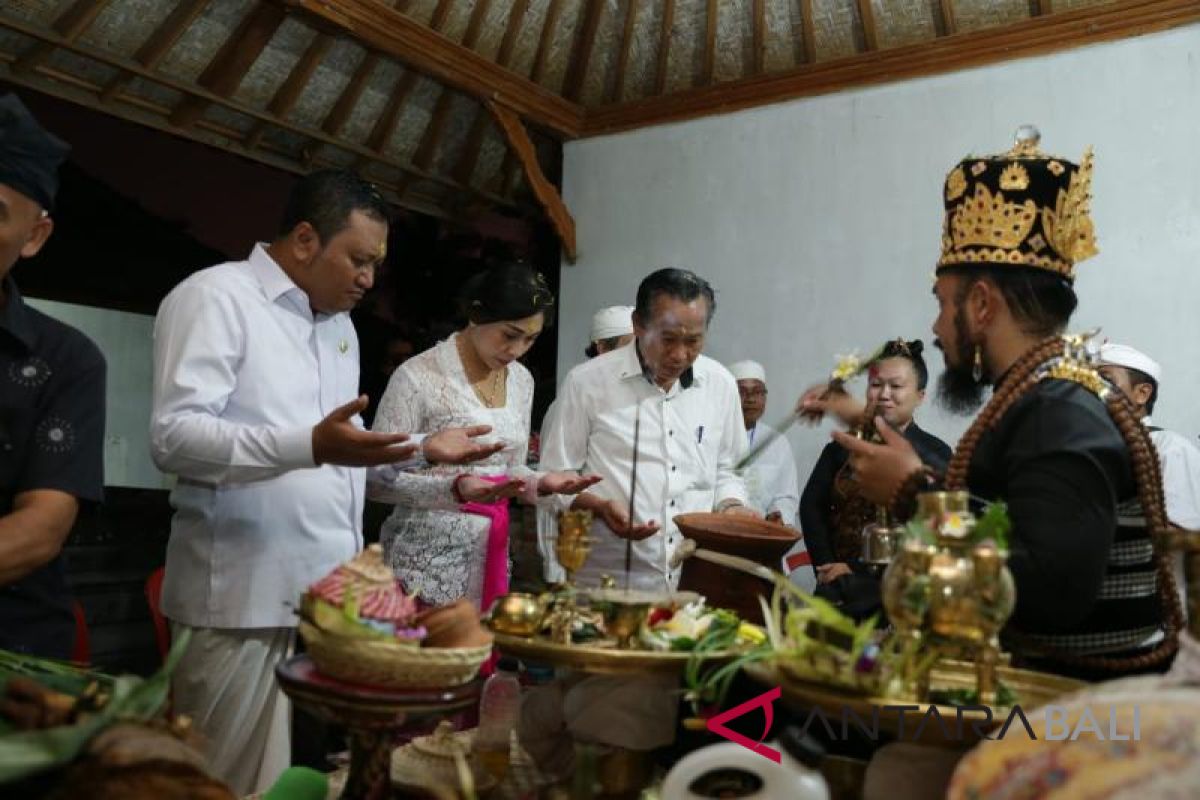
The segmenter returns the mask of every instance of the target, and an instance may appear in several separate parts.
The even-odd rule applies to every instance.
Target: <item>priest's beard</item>
[[[945,369],[939,378],[937,396],[938,401],[941,406],[952,413],[966,416],[974,413],[982,406],[989,387],[984,378],[976,379],[973,374],[974,349],[969,343],[969,333],[960,312],[956,312],[954,323],[956,336],[954,359],[957,363],[951,364],[950,354],[946,354]],[[939,347],[945,348],[939,342]]]

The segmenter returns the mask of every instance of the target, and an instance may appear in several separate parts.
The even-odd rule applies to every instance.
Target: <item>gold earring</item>
[[[981,381],[983,375],[982,354],[981,346],[977,344],[974,351],[974,355],[972,375],[975,382],[977,383]]]

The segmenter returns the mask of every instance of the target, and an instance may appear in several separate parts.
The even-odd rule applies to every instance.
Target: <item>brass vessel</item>
[[[574,574],[585,564],[591,548],[591,539],[590,534],[593,518],[591,511],[570,510],[561,512],[558,517],[558,533],[555,543],[555,555],[567,575],[566,584],[573,585]]]
[[[878,507],[876,520],[864,526],[861,534],[862,540],[862,550],[861,559],[864,565],[877,570],[876,574],[883,571],[897,555],[904,537],[904,530],[903,526],[893,524],[885,507]]]
[[[521,636],[532,636],[537,634],[547,612],[548,598],[525,593],[509,593],[497,599],[491,611],[489,622],[491,629],[498,632]]]
[[[927,698],[929,672],[937,661],[944,658],[963,658],[976,663],[976,686],[981,703],[989,704],[996,698],[995,668],[1000,659],[998,634],[1014,609],[1015,591],[1004,553],[989,541],[978,542],[971,536],[975,523],[966,492],[932,492],[919,495],[916,518],[934,534],[932,543],[909,536],[883,576],[883,601],[891,623],[912,647],[933,652],[936,658],[924,660],[926,666],[917,674],[900,676],[919,700]]]
[[[589,555],[592,542],[590,534],[593,520],[593,512],[582,510],[566,510],[558,515],[558,532],[555,542],[555,555],[566,573],[565,590],[549,612],[550,635],[553,641],[568,646],[572,640],[572,631],[575,621],[579,617],[574,580],[575,573],[584,566]]]

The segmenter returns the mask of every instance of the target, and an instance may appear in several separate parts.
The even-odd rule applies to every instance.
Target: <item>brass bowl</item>
[[[602,588],[585,590],[586,596],[594,603],[600,603],[610,607],[605,614],[605,621],[608,633],[617,638],[619,649],[629,649],[652,609],[674,605],[681,606],[699,599],[700,595],[693,592],[652,592],[633,589]]]
[[[493,631],[520,636],[533,636],[540,630],[547,609],[547,603],[543,598],[527,593],[509,593],[497,599],[491,610],[489,624]]]
[[[647,619],[651,608],[650,604],[640,603],[614,603],[612,615],[606,620],[609,633],[616,637],[620,648],[627,649],[631,647],[633,639],[638,633]]]

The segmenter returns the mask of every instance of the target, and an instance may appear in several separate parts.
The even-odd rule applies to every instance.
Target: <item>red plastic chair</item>
[[[145,594],[155,629],[156,642],[160,653],[160,658],[165,659],[170,647],[170,631],[165,617],[162,613],[160,604],[165,568],[160,567],[148,576],[145,586]]]
[[[75,634],[71,658],[73,662],[80,664],[90,664],[90,633],[82,605],[77,599],[72,601],[72,608],[75,624]]]

